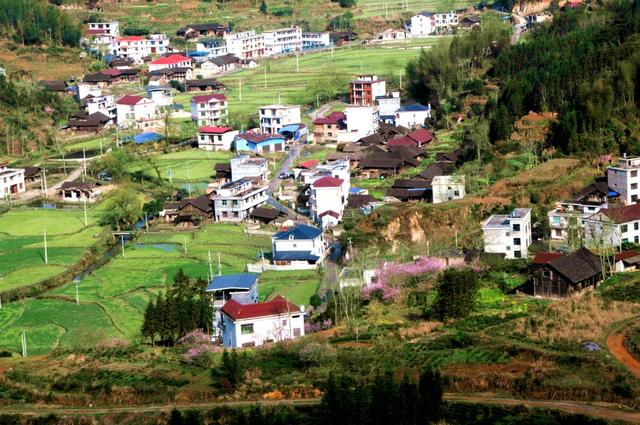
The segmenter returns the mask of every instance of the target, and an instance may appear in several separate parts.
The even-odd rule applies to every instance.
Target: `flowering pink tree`
[[[213,361],[213,354],[220,351],[220,348],[213,345],[212,343],[211,336],[199,329],[190,332],[178,340],[178,345],[188,350],[184,353],[184,358],[187,363],[194,364],[204,367],[210,367]]]

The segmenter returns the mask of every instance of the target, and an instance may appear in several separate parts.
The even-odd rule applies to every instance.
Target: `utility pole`
[[[122,257],[125,258],[125,249],[124,238],[124,234],[121,234],[121,243]]]
[[[208,253],[208,261],[209,271],[210,279],[213,280],[212,262],[211,256],[211,252],[209,250]]]
[[[430,256],[430,242],[431,241],[427,240],[427,256]]]
[[[266,66],[264,69],[264,87],[266,90],[267,86],[267,77]]]
[[[388,19],[388,3],[385,2],[385,19],[389,20]]]
[[[100,140],[100,156],[104,155],[103,154],[102,149],[102,140]]]
[[[319,108],[319,95],[317,92],[316,97],[317,108]]]
[[[62,150],[63,169],[64,174],[67,175],[66,165],[66,161],[65,157],[64,150]]]
[[[149,229],[148,222],[148,215],[145,211],[144,215],[145,219],[145,226],[146,232],[147,234]]]
[[[296,53],[296,71],[299,72],[299,54]]]
[[[239,101],[242,101],[242,82],[243,81],[239,80]]]
[[[22,351],[22,355],[23,357],[27,357],[27,351],[26,334],[24,330],[21,333],[21,339]]]
[[[172,171],[170,167],[168,169],[168,178],[171,186],[173,184],[172,175]]]
[[[218,259],[218,276],[221,276],[221,259],[220,252],[217,253]]]
[[[43,179],[43,181],[44,197],[46,201],[48,194],[47,182],[46,177],[46,169],[47,168],[43,167],[43,175],[42,173]]]
[[[84,221],[85,227],[88,227],[87,209],[87,203],[86,198],[83,204],[84,210]]]
[[[48,254],[47,243],[46,228],[44,228],[44,258],[45,264],[48,264]]]
[[[83,183],[85,181],[86,171],[86,148],[83,147],[83,164],[82,175],[82,179]]]
[[[188,251],[187,244],[187,237],[185,233],[184,238],[184,249],[185,255]]]
[[[78,280],[76,279],[74,279],[76,295],[76,304],[79,305],[79,295]]]
[[[455,246],[457,252],[458,249],[458,232],[456,229],[455,234]]]
[[[281,104],[281,93],[279,93],[278,96],[278,104]]]

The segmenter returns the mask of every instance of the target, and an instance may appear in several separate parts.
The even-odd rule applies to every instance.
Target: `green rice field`
[[[149,178],[158,178],[154,165],[156,166],[162,178],[169,180],[170,175],[175,182],[209,182],[215,173],[214,167],[216,163],[223,162],[227,162],[232,156],[231,152],[225,152],[223,151],[213,152],[195,149],[191,150],[185,150],[154,156],[144,160],[141,160],[131,165],[129,172],[142,172],[143,175]]]

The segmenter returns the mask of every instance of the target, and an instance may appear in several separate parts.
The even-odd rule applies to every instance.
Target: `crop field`
[[[247,69],[219,78],[227,87],[226,94],[229,100],[229,111],[231,118],[245,118],[249,115],[256,115],[259,106],[271,103],[286,102],[297,104],[308,104],[316,101],[325,102],[336,94],[346,92],[348,81],[359,73],[376,73],[398,79],[408,61],[418,56],[421,48],[431,46],[443,38],[420,39],[419,44],[367,47],[356,46],[327,51],[304,54],[300,56],[297,65],[295,57],[266,60],[259,68]]]
[[[46,210],[42,209],[15,209],[0,215],[0,292],[37,283],[43,280],[58,275],[81,258],[86,249],[96,242],[101,232],[100,228],[97,224],[97,215],[94,209],[89,210],[87,216],[89,226],[85,227],[83,209]],[[47,244],[48,263],[45,263],[44,248],[44,232],[46,228]]]
[[[132,164],[129,170],[131,172],[140,172],[145,176],[151,178],[158,178],[154,166],[156,166],[162,178],[167,180],[171,176],[174,181],[181,182],[209,182],[215,173],[214,168],[216,163],[221,162],[227,162],[231,157],[231,152],[208,152],[196,149],[196,150],[181,151],[158,155]]]
[[[448,12],[471,6],[477,2],[467,0],[399,0],[395,1],[375,0],[359,0],[354,14],[356,19],[362,19],[374,17],[396,18],[403,15],[425,11],[436,12]]]
[[[245,271],[246,263],[254,261],[270,249],[270,237],[247,235],[242,226],[215,223],[195,231],[150,233],[141,235],[136,242],[126,246],[124,257],[119,251],[112,260],[77,283],[78,304],[76,304],[76,283],[72,282],[49,292],[37,299],[30,299],[5,305],[0,311],[0,349],[17,351],[20,343],[20,331],[26,330],[30,354],[44,354],[57,347],[86,347],[108,338],[134,339],[138,335],[145,308],[149,300],[172,283],[173,276],[181,268],[190,276],[206,279],[209,274],[208,256],[211,251],[212,272],[225,274]],[[307,305],[309,298],[318,289],[319,277],[315,271],[307,272],[266,272],[261,278],[260,292],[262,299],[270,298],[276,294],[284,295],[295,303]],[[218,270],[218,253],[220,253],[220,267]]]

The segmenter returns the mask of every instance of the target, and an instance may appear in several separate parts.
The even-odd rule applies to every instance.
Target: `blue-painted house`
[[[255,133],[247,133],[238,134],[234,139],[233,143],[235,151],[252,151],[258,153],[264,153],[284,151],[286,142],[285,137],[279,134]]]
[[[301,224],[292,228],[281,231],[273,235],[272,240],[272,257],[275,265],[286,266],[296,265],[305,266],[318,264],[325,257],[326,246],[323,234],[323,230],[317,227]]]
[[[288,140],[294,142],[305,143],[307,140],[308,133],[308,128],[303,124],[300,123],[296,124],[292,124],[286,125],[277,132]]]

